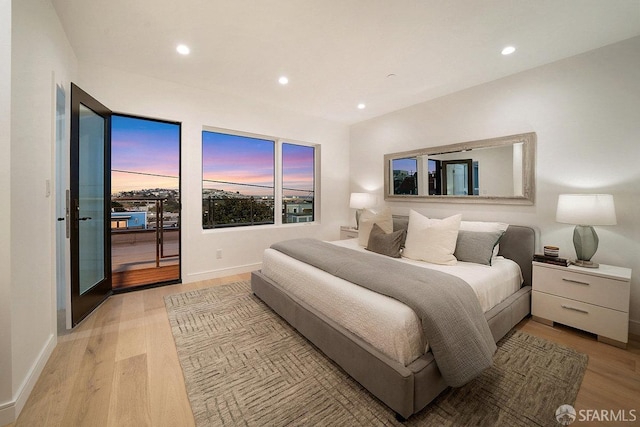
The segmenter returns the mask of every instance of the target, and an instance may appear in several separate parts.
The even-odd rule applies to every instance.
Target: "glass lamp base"
[[[580,267],[589,268],[599,268],[599,264],[591,261],[579,260],[577,259],[571,262],[573,264]]]
[[[589,268],[598,268],[598,264],[590,261],[593,256],[596,252],[598,247],[599,239],[595,230],[592,226],[577,225],[574,230],[573,240],[576,253],[576,260],[574,263],[579,266]]]

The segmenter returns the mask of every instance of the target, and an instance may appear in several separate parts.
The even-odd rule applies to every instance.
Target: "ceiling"
[[[252,0],[51,0],[79,61],[105,65],[130,72],[209,90],[231,94],[254,102],[278,106],[306,114],[350,124],[629,38],[640,35],[640,0]],[[191,55],[183,56],[175,53],[179,42],[191,47]],[[508,56],[501,55],[502,48],[509,45],[516,47],[516,52]],[[279,85],[278,78],[284,74],[289,78],[288,86]],[[360,110],[355,106],[364,102],[367,108]]]

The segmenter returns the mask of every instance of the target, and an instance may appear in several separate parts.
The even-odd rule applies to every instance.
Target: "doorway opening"
[[[179,283],[181,278],[180,223],[181,208],[180,199],[180,159],[181,127],[180,123],[171,122],[125,115],[112,114],[111,183],[111,215],[110,219],[112,271],[112,286],[114,292],[131,290],[135,288]]]

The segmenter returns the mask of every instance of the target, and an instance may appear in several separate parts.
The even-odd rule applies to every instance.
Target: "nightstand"
[[[340,239],[343,240],[353,238],[358,238],[358,230],[349,226],[341,226],[340,229]]]
[[[601,264],[599,268],[593,269],[574,266],[566,267],[537,262],[533,262],[532,311],[533,319],[551,326],[556,322],[596,334],[599,341],[626,349],[628,340],[631,269]]]

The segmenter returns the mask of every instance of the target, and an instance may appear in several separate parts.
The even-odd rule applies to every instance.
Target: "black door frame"
[[[110,115],[134,119],[146,120],[175,125],[179,126],[178,143],[178,189],[180,196],[178,242],[178,250],[179,254],[178,258],[179,272],[178,278],[165,281],[158,282],[116,289],[112,289],[113,294],[118,294],[168,285],[182,283],[182,196],[183,198],[182,189],[182,122],[132,114],[112,111]],[[109,208],[111,208],[111,192],[109,195]],[[111,230],[109,226],[109,239],[111,242]],[[110,260],[112,256],[110,249]],[[111,176],[111,170],[108,175]]]
[[[111,190],[111,111],[73,83],[71,83],[71,122],[70,155],[70,241],[71,257],[70,261],[71,273],[71,296],[72,326],[76,326],[80,322],[112,294],[111,267],[110,217]],[[83,294],[80,293],[80,284],[79,253],[80,249],[79,232],[79,223],[81,219],[79,215],[79,185],[80,111],[81,104],[88,108],[105,119],[104,124],[105,145],[104,150],[104,211],[105,215],[104,226],[104,279]]]
[[[447,188],[447,165],[451,165],[460,164],[467,166],[467,184],[468,186],[466,195],[473,195],[472,159],[463,159],[459,160],[442,161],[442,194],[448,195]]]

